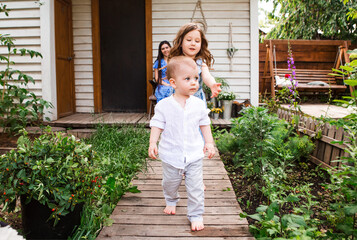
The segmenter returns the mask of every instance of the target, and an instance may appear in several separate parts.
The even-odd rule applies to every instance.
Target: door
[[[100,37],[101,73],[101,82],[102,108],[104,111],[119,112],[146,112],[146,90],[147,86],[146,82],[146,39],[145,16],[145,0],[132,0],[128,1],[108,0],[99,0]]]
[[[55,0],[55,40],[56,62],[56,76],[57,98],[57,109],[58,117],[66,116],[75,113],[75,103],[74,80],[73,46],[72,37],[72,15],[71,0]]]

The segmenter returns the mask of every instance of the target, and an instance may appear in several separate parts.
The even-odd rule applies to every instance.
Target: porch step
[[[77,128],[95,128],[99,124],[117,125],[121,126],[126,125],[143,125],[148,128],[150,119],[149,120],[148,114],[144,113],[103,113],[99,114],[81,113],[74,114],[57,120],[45,123],[54,127]],[[213,127],[226,128],[231,128],[231,120],[219,119],[215,120],[211,119]]]

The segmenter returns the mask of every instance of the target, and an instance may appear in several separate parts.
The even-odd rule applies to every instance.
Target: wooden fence
[[[299,122],[299,132],[308,135],[312,137],[316,136],[317,133],[320,129],[322,132],[322,136],[315,140],[315,149],[311,156],[311,161],[318,165],[326,168],[330,168],[338,166],[340,162],[335,162],[341,157],[350,155],[343,150],[347,147],[345,144],[333,143],[331,142],[336,141],[347,140],[347,133],[344,132],[343,128],[335,128],[337,127],[328,123],[323,123],[310,117],[306,117],[302,116]],[[279,118],[284,119],[288,121],[292,121],[292,115],[291,111],[284,109],[278,109],[277,113]]]

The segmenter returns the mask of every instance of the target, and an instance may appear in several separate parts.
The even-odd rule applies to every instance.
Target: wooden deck
[[[210,240],[227,239],[250,240],[256,239],[250,235],[247,220],[239,217],[241,210],[237,202],[233,189],[222,162],[218,156],[212,159],[205,158],[203,167],[204,175],[204,184],[206,185],[205,198],[205,210],[204,219],[205,229],[198,232],[192,232],[190,229],[190,224],[186,216],[187,195],[185,191],[184,180],[180,187],[180,192],[181,200],[178,204],[177,208],[176,215],[165,215],[163,211],[165,204],[161,184],[162,176],[161,161],[149,161],[148,172],[140,174],[138,178],[132,183],[137,186],[141,193],[128,193],[122,197],[111,216],[114,222],[111,226],[103,228],[96,240],[102,240],[113,239],[117,240],[122,239],[128,240],[135,239],[173,239],[177,240],[190,239],[201,239]]]
[[[47,122],[49,125],[57,127],[76,128],[93,128],[100,123],[104,124],[117,125],[135,125],[142,124],[148,127],[149,125],[149,121],[148,114],[144,113],[105,113],[99,114],[81,113],[77,113],[72,115],[55,120],[56,121]],[[216,127],[221,127],[225,128],[231,126],[231,121],[222,119],[214,120],[212,118],[212,124]]]

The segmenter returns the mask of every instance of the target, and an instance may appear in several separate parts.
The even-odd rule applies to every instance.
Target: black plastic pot
[[[54,219],[49,219],[52,212],[47,206],[43,205],[36,200],[32,199],[28,204],[25,204],[26,200],[26,196],[21,196],[22,218],[23,232],[27,239],[67,239],[71,234],[75,226],[80,224],[80,219],[81,212],[83,208],[83,204],[79,204],[75,207],[73,212],[61,217],[57,224],[53,227]]]

